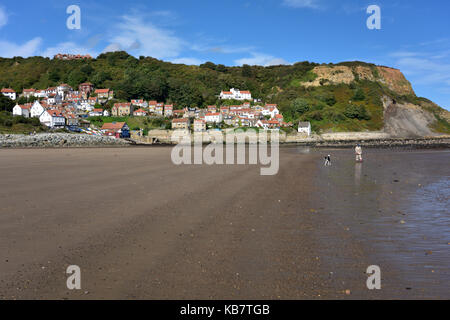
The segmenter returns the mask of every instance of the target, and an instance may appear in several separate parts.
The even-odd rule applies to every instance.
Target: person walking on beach
[[[331,166],[331,156],[329,155],[325,157],[325,164],[323,165],[327,166]]]
[[[356,161],[357,162],[363,162],[362,153],[362,149],[360,145],[359,144],[355,147]]]

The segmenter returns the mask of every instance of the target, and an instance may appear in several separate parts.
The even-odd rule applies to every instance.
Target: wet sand
[[[174,166],[170,159],[171,147],[99,149],[0,150],[0,299],[357,299],[433,298],[449,299],[450,227],[449,201],[450,151],[366,150],[367,161],[361,165],[354,164],[352,150],[331,150],[290,147],[280,149],[280,172],[274,176],[260,176],[260,166],[239,165],[225,166]],[[367,290],[365,270],[370,265],[380,265],[382,273],[382,290]],[[81,290],[67,290],[65,269],[70,265],[78,265],[82,271]],[[333,166],[324,168],[322,157],[328,153],[333,155]]]

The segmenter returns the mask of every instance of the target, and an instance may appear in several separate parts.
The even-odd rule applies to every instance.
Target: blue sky
[[[396,0],[386,1],[338,0],[220,0],[181,0],[96,1],[76,0],[4,1],[0,1],[0,57],[44,55],[52,57],[56,53],[89,53],[95,56],[105,51],[124,50],[136,56],[145,55],[172,62],[191,64],[199,64],[206,61],[228,65],[256,64],[261,65],[284,64],[307,60],[322,63],[358,60],[399,68],[412,83],[417,94],[429,98],[450,110],[450,2],[445,0],[440,1]],[[367,7],[373,4],[380,6],[382,30],[370,30],[366,27]],[[70,5],[78,5],[81,9],[81,30],[69,30],[66,26],[67,15],[66,8]]]

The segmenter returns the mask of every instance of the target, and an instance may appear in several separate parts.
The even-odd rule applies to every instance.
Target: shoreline
[[[96,136],[65,133],[44,133],[46,134],[29,135],[0,134],[0,149],[33,149],[88,148],[116,148],[170,146],[176,145],[165,138],[156,143],[148,143],[132,139],[126,140],[103,136]],[[353,148],[357,143],[367,148],[425,148],[429,149],[442,148],[450,148],[450,136],[399,138],[392,137],[378,138],[357,137],[347,138],[334,138],[317,136],[312,138],[294,140],[285,138],[280,139],[279,145],[284,147],[288,146],[297,147],[334,148]],[[204,140],[203,145],[206,146],[212,142]]]

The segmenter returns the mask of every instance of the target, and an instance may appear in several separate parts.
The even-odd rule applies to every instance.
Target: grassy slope
[[[161,129],[170,128],[170,120],[161,118],[136,117],[132,116],[126,117],[91,117],[87,118],[92,124],[99,128],[101,128],[104,123],[119,122],[126,122],[130,129],[133,130],[142,129],[146,130],[155,129]]]
[[[46,127],[40,124],[38,119],[28,119],[21,117],[14,117],[8,112],[0,112],[0,134],[27,134],[35,132],[43,132],[47,131]]]

